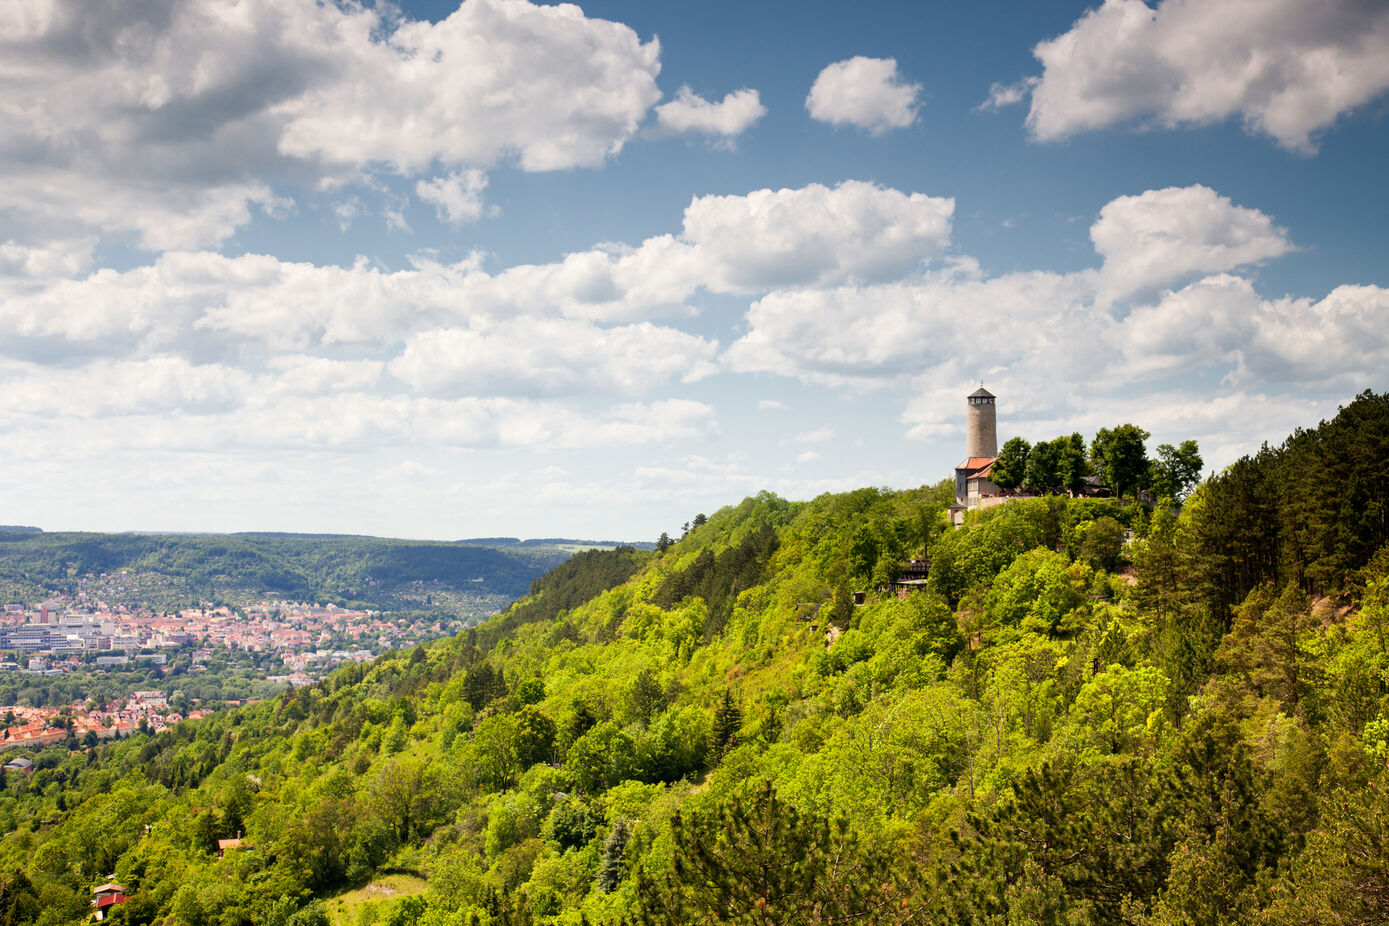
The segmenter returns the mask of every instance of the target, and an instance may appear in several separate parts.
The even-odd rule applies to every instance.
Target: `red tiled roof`
[[[997,457],[970,457],[956,467],[957,470],[967,470],[971,472],[991,466]]]

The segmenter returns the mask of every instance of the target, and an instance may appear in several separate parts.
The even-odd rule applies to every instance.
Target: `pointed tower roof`
[[[994,398],[995,396],[984,388],[982,385],[974,392],[970,394],[967,398]]]

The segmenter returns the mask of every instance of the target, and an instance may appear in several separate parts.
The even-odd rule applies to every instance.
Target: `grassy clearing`
[[[377,879],[361,888],[344,893],[323,902],[334,926],[364,926],[381,921],[392,903],[399,898],[425,892],[428,883],[423,879],[415,876],[402,874],[391,874]]]

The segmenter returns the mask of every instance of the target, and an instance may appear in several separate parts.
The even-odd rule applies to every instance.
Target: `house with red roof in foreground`
[[[116,883],[112,882],[100,886],[94,889],[92,903],[95,908],[94,917],[97,921],[103,921],[114,906],[126,903],[128,898],[124,887]]]

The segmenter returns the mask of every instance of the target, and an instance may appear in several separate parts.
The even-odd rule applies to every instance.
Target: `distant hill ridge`
[[[56,594],[76,595],[85,589],[110,604],[174,607],[210,601],[246,604],[267,598],[311,601],[386,610],[441,606],[474,614],[484,598],[490,613],[526,593],[532,581],[582,549],[619,546],[599,541],[503,539],[495,542],[410,540],[353,535],[263,532],[217,534],[132,532],[118,533],[58,532],[13,528],[0,531],[0,596],[6,601],[32,602]],[[100,580],[122,573],[138,575],[141,581]]]

